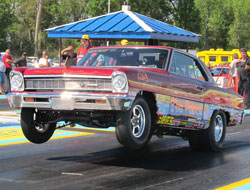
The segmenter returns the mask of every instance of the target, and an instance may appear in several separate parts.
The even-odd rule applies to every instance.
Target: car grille
[[[106,92],[112,92],[112,83],[110,78],[98,78],[94,79],[84,78],[77,79],[79,78],[25,78],[25,90],[32,90],[39,91],[37,90],[45,91],[43,90],[53,91],[67,90],[88,91],[96,91],[101,92],[99,91]]]

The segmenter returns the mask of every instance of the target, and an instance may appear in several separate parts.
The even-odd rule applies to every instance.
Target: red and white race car
[[[87,127],[106,128],[113,125],[116,129],[116,136],[119,143],[130,149],[139,149],[145,147],[153,135],[160,137],[164,135],[173,135],[182,137],[188,140],[192,149],[219,151],[222,147],[225,138],[227,126],[241,123],[243,115],[243,98],[232,91],[217,87],[212,76],[205,64],[195,57],[179,50],[169,47],[143,46],[123,46],[121,47],[105,47],[91,48],[85,56],[77,66],[38,68],[37,69],[20,67],[10,73],[11,91],[8,95],[9,104],[13,107],[21,108],[21,126],[24,134],[32,143],[43,143],[50,139],[57,127],[57,122],[63,121],[72,124],[79,124]]]

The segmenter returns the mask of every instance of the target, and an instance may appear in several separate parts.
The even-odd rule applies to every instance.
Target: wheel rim
[[[214,137],[216,142],[219,142],[221,140],[223,133],[223,129],[224,125],[223,124],[223,120],[221,116],[219,115],[217,115],[215,121],[215,126]]]
[[[36,122],[35,123],[35,130],[36,128],[37,132],[42,133],[46,132],[49,128],[49,124],[44,124],[36,125]],[[36,121],[36,115],[37,112],[34,112],[33,116],[33,120]]]
[[[142,136],[145,128],[145,114],[144,109],[139,105],[137,105],[133,108],[132,112],[131,121],[132,133],[134,137],[138,138]]]
[[[46,132],[49,128],[49,124],[42,124],[39,126],[35,126],[36,130],[40,133],[42,133]]]

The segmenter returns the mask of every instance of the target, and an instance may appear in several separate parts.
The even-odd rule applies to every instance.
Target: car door
[[[171,91],[170,98],[170,108],[169,113],[173,118],[173,125],[199,128],[203,127],[204,96],[205,94],[204,82],[208,81],[208,77],[197,59],[189,55],[176,50],[173,51],[173,52],[171,61],[168,70],[170,74],[170,87]]]

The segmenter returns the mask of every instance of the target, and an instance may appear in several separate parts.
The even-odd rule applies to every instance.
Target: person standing
[[[75,66],[77,63],[77,56],[72,46],[70,46],[61,51],[62,57],[63,59],[63,63],[62,61],[61,66]]]
[[[91,46],[91,41],[88,35],[83,35],[81,39],[81,41],[82,47],[79,48],[77,52],[77,63],[81,62],[80,61],[85,55],[91,47],[92,45]]]
[[[68,46],[68,47],[62,50],[61,53],[61,66],[65,66],[65,64],[66,60],[69,55],[69,52],[74,48],[72,46]]]
[[[47,51],[43,51],[42,53],[42,56],[39,60],[39,64],[38,62],[39,67],[50,67],[52,64],[51,59],[48,58],[48,54]]]
[[[233,57],[233,59],[231,63],[230,64],[230,72],[229,74],[230,78],[228,84],[229,87],[231,87],[233,81],[233,83],[234,89],[238,89],[236,83],[237,70],[236,63],[238,58],[238,54],[236,53],[234,53],[232,57]]]
[[[12,69],[13,58],[11,57],[11,53],[10,49],[6,49],[5,54],[2,58],[3,61],[5,65],[6,69],[5,73],[8,79],[9,79],[9,76],[10,72]]]
[[[21,58],[20,58],[15,62],[14,63],[16,67],[26,67],[27,65],[26,56],[26,52],[23,52],[21,56]]]
[[[8,92],[6,91],[5,82],[5,74],[6,68],[4,63],[1,57],[1,52],[0,55],[0,94],[4,94],[3,93],[7,94]]]
[[[245,93],[245,99],[244,101],[245,109],[250,109],[250,58],[247,54],[247,52],[246,48],[240,48],[241,58],[236,61],[239,78],[238,91],[239,89],[238,93],[243,96],[244,91]]]

